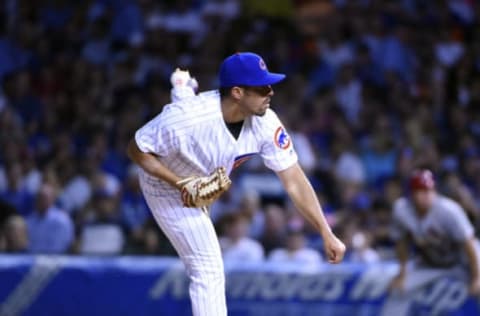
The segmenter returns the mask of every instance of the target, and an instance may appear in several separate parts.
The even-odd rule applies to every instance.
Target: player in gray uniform
[[[411,198],[404,197],[400,198],[394,203],[391,235],[396,244],[396,253],[400,266],[399,272],[391,284],[392,294],[387,301],[384,307],[383,315],[406,315],[408,308],[408,300],[403,300],[401,295],[413,291],[437,278],[448,270],[460,269],[468,274],[470,294],[478,294],[480,290],[479,259],[478,242],[474,235],[474,229],[460,205],[454,201],[436,192],[434,178],[431,171],[424,169],[414,171],[410,180]],[[414,249],[416,256],[409,261],[411,245]]]

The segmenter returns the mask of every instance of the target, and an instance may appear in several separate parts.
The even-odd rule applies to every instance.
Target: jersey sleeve
[[[447,217],[445,218],[447,226],[453,239],[458,242],[463,242],[471,238],[474,234],[474,229],[472,225],[468,219],[464,211],[460,205],[452,201],[444,207],[448,207]]]
[[[178,142],[176,138],[172,120],[173,116],[172,110],[166,106],[162,112],[135,132],[135,140],[139,149],[143,152],[148,153],[153,153],[159,156],[168,156],[171,152],[175,151],[178,146]]]
[[[273,111],[268,110],[264,117],[262,117],[263,121],[261,133],[263,137],[260,153],[265,165],[270,169],[276,172],[284,170],[288,168],[297,162],[298,158],[291,139],[278,117]]]
[[[193,88],[189,86],[181,86],[177,87],[173,87],[171,90],[171,100],[172,102],[176,102],[195,96],[195,92]]]

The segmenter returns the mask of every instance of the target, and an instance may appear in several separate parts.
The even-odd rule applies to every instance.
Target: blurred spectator
[[[414,52],[410,44],[411,39],[410,35],[411,33],[407,26],[403,25],[399,25],[393,28],[395,29],[382,41],[382,52],[381,65],[385,72],[395,72],[403,80],[412,83],[415,79],[416,69],[418,61]]]
[[[33,158],[31,154],[26,154],[23,160],[23,171],[25,175],[22,182],[26,190],[32,194],[36,194],[40,188],[42,181],[42,173],[37,167],[36,161]]]
[[[124,185],[124,190],[122,193],[122,198],[120,204],[122,211],[121,210],[122,217],[128,228],[134,229],[144,224],[151,216],[146,202],[142,197],[140,193],[140,184],[138,180],[138,174],[139,170],[136,165],[130,165],[128,170]],[[114,195],[114,192],[110,192]]]
[[[385,207],[387,208],[391,208],[391,207],[397,199],[401,197],[404,192],[404,186],[402,180],[402,178],[398,176],[392,176],[394,177],[387,178],[384,183],[383,185],[383,189],[381,195],[382,195],[382,199],[384,199]]]
[[[160,241],[158,237],[158,233],[152,228],[146,228],[144,232],[143,239],[143,248],[142,248],[140,253],[142,254],[149,255],[159,255]]]
[[[335,70],[339,70],[345,65],[350,63],[353,59],[353,51],[351,45],[346,41],[342,40],[340,33],[341,33],[341,29],[335,29],[328,33],[325,40],[320,43],[320,53],[325,61],[329,64],[332,65]]]
[[[373,249],[371,244],[371,240],[366,233],[360,231],[355,233],[352,237],[351,243],[351,247],[350,260],[354,262],[366,263],[370,263],[379,262],[380,258],[379,254]]]
[[[18,213],[16,209],[11,205],[5,201],[1,199],[0,200],[0,226],[2,226],[10,216],[14,215]]]
[[[126,237],[131,239],[127,240],[124,248],[123,253],[135,255],[157,255],[174,257],[178,255],[173,247],[167,238],[159,228],[154,219],[150,217],[141,227],[141,234],[136,235],[132,234],[128,235],[128,228],[126,231]]]
[[[337,82],[335,88],[335,97],[338,104],[344,115],[352,127],[358,124],[359,115],[362,109],[363,98],[362,89],[362,84],[355,76],[353,67],[350,65],[345,65],[340,69]]]
[[[69,249],[73,241],[74,235],[74,229],[72,220],[66,212],[56,207],[55,203],[57,196],[56,188],[50,184],[44,183],[40,188],[37,194],[35,211],[26,218],[28,228],[29,244],[29,251],[33,253],[66,253]]]
[[[129,168],[124,190],[120,202],[121,219],[129,235],[130,242],[134,243],[134,244],[139,242],[146,238],[145,223],[152,217],[150,211],[142,195],[138,178],[138,167],[131,165]],[[148,239],[152,241],[152,238]]]
[[[361,43],[357,46],[355,60],[353,66],[357,77],[362,83],[373,86],[379,88],[384,84],[384,80],[382,72],[376,65],[376,61],[372,58],[369,46],[368,47],[365,43]]]
[[[259,239],[264,249],[266,254],[269,254],[272,250],[276,248],[280,245],[284,245],[287,231],[286,229],[287,225],[287,221],[286,212],[281,206],[273,204],[265,205],[265,223],[263,232]]]
[[[448,68],[454,66],[460,59],[464,53],[464,47],[462,43],[458,38],[454,38],[454,34],[447,29],[442,29],[439,33],[438,40],[435,46],[435,54],[438,62],[443,66]]]
[[[32,88],[32,76],[34,75],[24,69],[14,74],[9,80],[4,93],[9,97],[9,101],[13,107],[21,117],[22,121],[26,128],[30,128],[42,120],[44,113],[44,105],[39,97]]]
[[[4,234],[4,243],[5,241],[4,250],[5,252],[14,253],[25,253],[28,251],[29,239],[27,226],[25,222],[24,218],[18,215],[11,215],[6,221],[3,226]]]
[[[125,242],[124,228],[121,223],[118,207],[118,203],[117,199],[111,192],[99,190],[95,192],[92,200],[91,207],[87,208],[82,215],[83,219],[80,230],[80,234],[77,247],[79,252],[83,254],[110,255],[118,254],[122,252]]]
[[[292,116],[286,116],[281,118],[284,125],[289,126],[289,134],[293,143],[298,156],[298,161],[307,176],[311,176],[314,171],[316,167],[317,161],[313,146],[310,139],[309,139],[306,126],[302,124],[302,118],[294,117],[299,115]]]
[[[264,258],[264,251],[260,243],[252,238],[248,237],[249,220],[245,214],[241,213],[227,214],[221,221],[223,234],[220,236],[219,240],[225,262],[242,262],[246,263],[251,262],[261,262]]]
[[[120,181],[116,176],[101,169],[99,156],[99,154],[92,145],[91,150],[92,150],[91,154],[79,163],[79,169],[75,170],[66,170],[64,176],[66,177],[70,174],[72,178],[66,178],[64,189],[59,198],[61,205],[69,212],[75,212],[82,208],[90,201],[93,191],[105,191],[107,194],[114,195],[118,194],[120,189]],[[72,169],[70,167],[66,166],[68,169]]]
[[[8,185],[4,191],[0,192],[0,199],[1,199],[15,208],[20,214],[25,215],[29,214],[32,211],[34,202],[34,197],[32,193],[22,184],[23,175],[24,177],[21,163],[17,161],[8,166],[6,172],[6,178]]]
[[[261,196],[255,191],[251,190],[244,193],[239,207],[241,213],[245,215],[248,219],[250,223],[250,227],[248,233],[249,237],[257,239],[259,238],[264,229],[265,223],[265,214],[261,206]]]
[[[384,199],[379,198],[373,202],[372,207],[372,212],[371,212],[367,228],[369,233],[370,233],[372,245],[382,258],[389,258],[393,257],[393,241],[390,236],[391,215],[391,211],[393,203],[386,203]]]
[[[111,41],[108,35],[109,22],[106,17],[100,17],[91,23],[89,32],[90,38],[85,44],[82,50],[82,56],[88,61],[94,64],[103,65],[110,61],[110,57]]]
[[[298,265],[299,269],[314,269],[318,267],[322,261],[322,257],[320,256],[319,252],[306,246],[306,241],[304,233],[301,229],[295,228],[290,228],[288,231],[284,248],[277,248],[271,251],[269,255],[268,260],[272,262],[277,262],[294,263]]]
[[[366,171],[367,179],[371,185],[378,185],[388,177],[394,174],[397,161],[397,152],[392,141],[392,134],[390,122],[386,116],[379,116],[376,121],[368,144],[362,154],[362,158]]]
[[[360,187],[366,182],[366,171],[361,159],[355,150],[354,143],[354,137],[346,121],[342,119],[337,119],[333,128],[333,132],[337,141],[332,144],[331,151],[334,167],[334,174],[337,182],[341,185],[352,185]]]
[[[141,11],[138,3],[130,1],[117,1],[116,3],[112,2],[111,6],[112,6],[114,16],[111,25],[111,35],[114,40],[120,42],[127,42],[131,35],[143,31],[143,20]]]
[[[29,60],[29,54],[9,35],[7,27],[7,18],[2,17],[0,25],[0,79],[3,79],[7,75],[12,73],[24,67],[28,64]]]
[[[222,25],[223,24],[230,21],[238,16],[240,12],[240,4],[238,0],[214,0],[210,1],[207,1],[203,7],[202,12],[203,16],[211,19],[215,17],[219,19],[224,23],[220,24],[224,27],[226,26]]]
[[[209,210],[211,219],[213,223],[217,223],[224,215],[234,212],[239,206],[241,196],[236,187],[232,187],[231,189],[226,192],[216,201],[211,205]]]
[[[67,212],[72,213],[82,208],[87,204],[90,199],[92,194],[91,191],[92,191],[90,182],[82,175],[77,172],[78,170],[76,165],[67,166],[67,169],[60,173],[62,174],[61,179],[63,185],[63,189],[59,197],[59,203]]]

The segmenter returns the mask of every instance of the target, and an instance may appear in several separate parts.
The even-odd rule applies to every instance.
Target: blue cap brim
[[[266,81],[261,85],[272,85],[278,83],[284,79],[285,79],[286,75],[285,74],[273,73],[268,73],[267,77],[263,80]]]

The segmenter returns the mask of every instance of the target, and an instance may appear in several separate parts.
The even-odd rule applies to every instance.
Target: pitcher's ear
[[[243,97],[244,93],[244,88],[236,86],[231,88],[231,92],[230,93],[231,97],[237,100]]]

